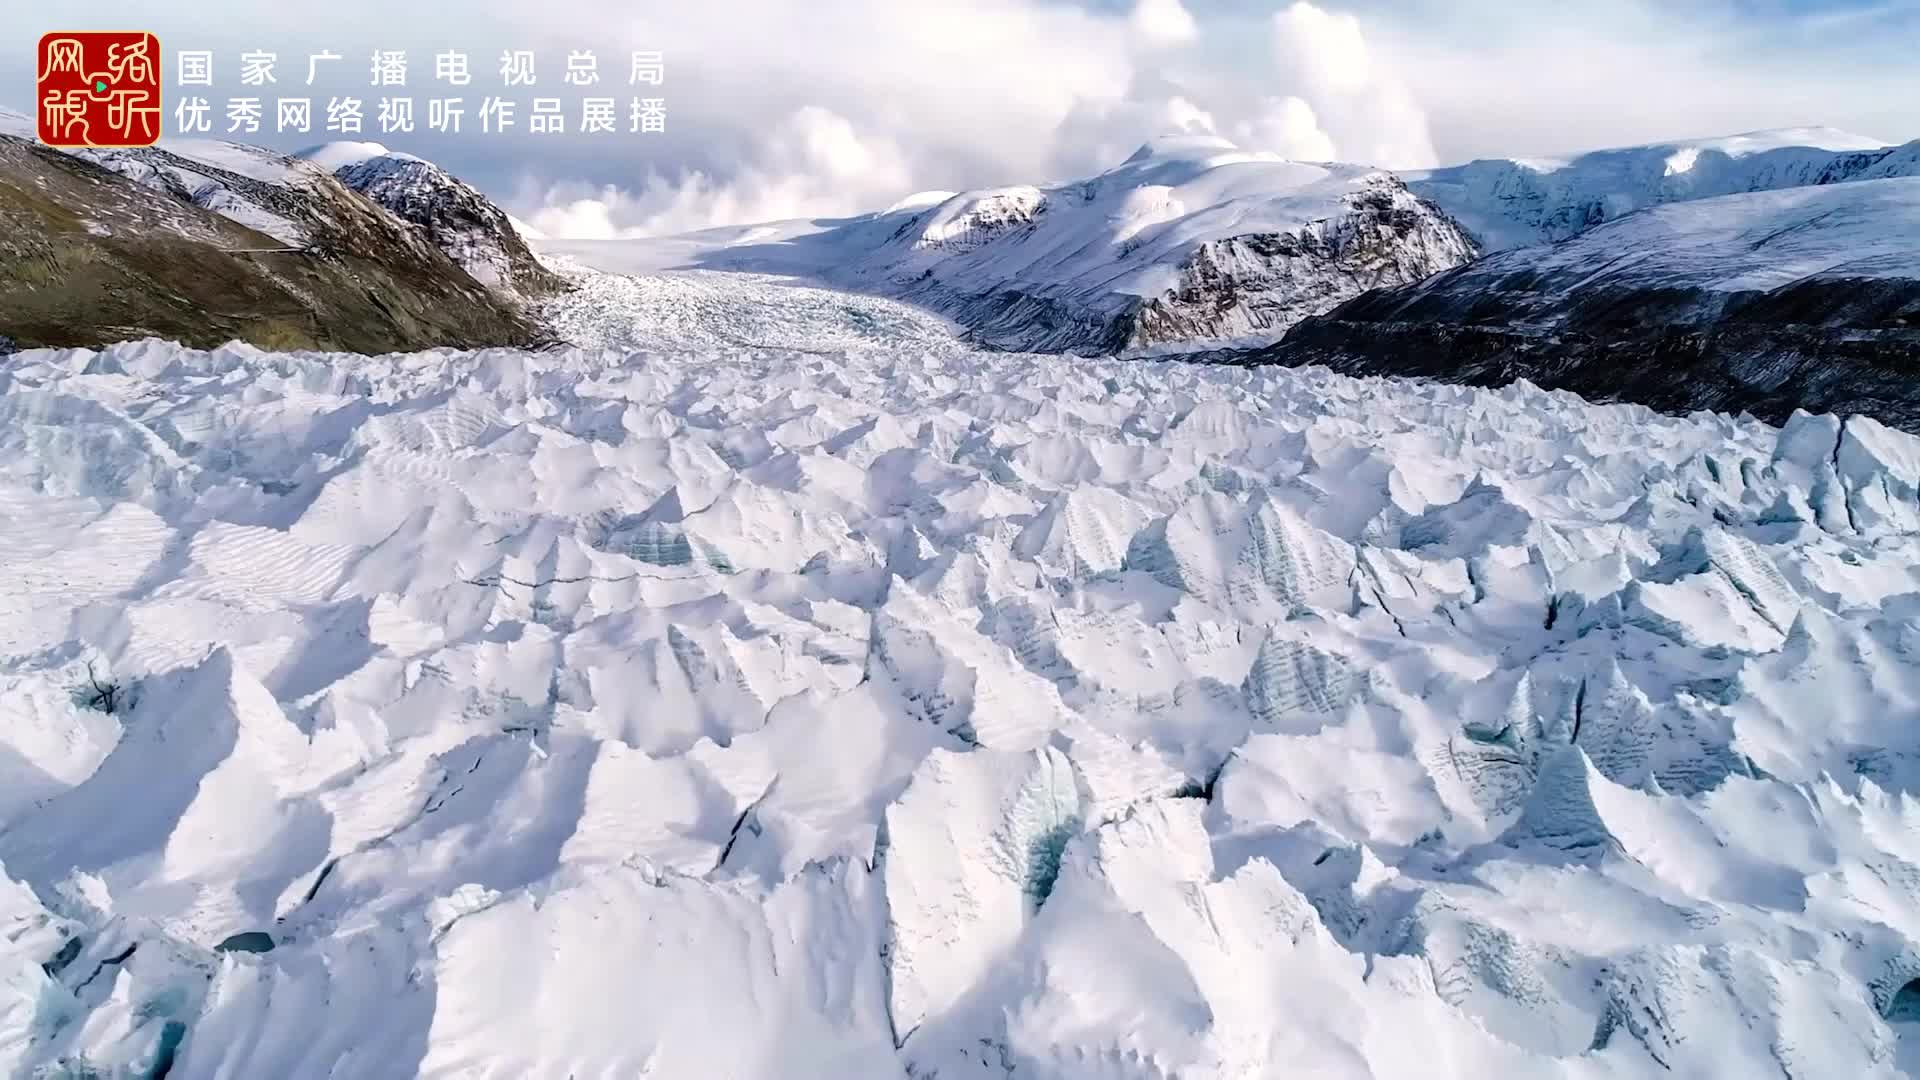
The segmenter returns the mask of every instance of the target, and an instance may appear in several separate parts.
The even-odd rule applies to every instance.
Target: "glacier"
[[[1271,341],[1296,322],[1373,288],[1409,283],[1470,261],[1477,250],[1460,226],[1389,172],[1361,165],[1295,162],[1266,151],[1243,150],[1224,138],[1189,134],[1152,139],[1119,165],[1092,177],[1067,182],[912,195],[883,212],[840,219],[797,220],[718,228],[665,238],[537,241],[540,252],[620,275],[696,269],[776,275],[902,300],[961,325],[972,342],[993,349],[1088,354],[1171,352],[1202,342]]]
[[[1491,251],[1563,241],[1646,208],[1720,196],[1920,175],[1920,140],[1894,146],[1877,139],[1824,127],[1777,129],[1592,151],[1561,159],[1485,159],[1433,169],[1404,171],[1399,175],[1412,192],[1435,203],[1468,228],[1483,249]]]
[[[586,280],[564,302],[590,348],[354,355],[142,343],[14,354],[0,372],[0,1071],[21,1076],[1045,1077],[1903,1075],[1920,1068],[1920,441],[1867,419],[1795,413],[1782,427],[1707,412],[1675,417],[1516,383],[1497,391],[1327,372],[981,353],[904,306],[744,276]]]
[[[1899,146],[1827,128],[1790,128],[1594,151],[1559,159],[1488,159],[1434,169],[1393,172],[1358,164],[1298,162],[1210,135],[1162,136],[1111,169],[1085,179],[911,195],[881,212],[837,219],[793,220],[721,227],[675,236],[610,239],[540,238],[538,250],[616,274],[698,269],[780,275],[910,302],[960,325],[974,343],[998,349],[1140,356],[1213,353],[1217,359],[1273,345],[1304,321],[1371,295],[1404,293],[1451,271],[1485,267],[1483,255],[1560,244],[1651,209],[1684,232],[1723,229],[1726,217],[1702,205],[1718,198],[1846,186],[1833,200],[1876,201],[1855,184],[1920,176],[1920,141]],[[1683,242],[1685,237],[1642,235],[1641,241]],[[1631,263],[1591,266],[1596,276]]]

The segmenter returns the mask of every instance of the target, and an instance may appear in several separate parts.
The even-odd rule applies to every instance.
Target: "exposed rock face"
[[[529,299],[566,290],[566,281],[540,264],[503,211],[480,192],[430,161],[390,154],[339,168],[334,175],[345,185],[423,230],[432,243],[488,288]]]
[[[896,236],[912,235],[912,246],[919,250],[934,250],[949,254],[958,254],[974,250],[1021,226],[1030,224],[1048,208],[1048,197],[1036,188],[1023,186],[951,197],[924,221],[919,215],[902,225]]]
[[[120,175],[279,239],[289,246],[339,242],[342,231],[360,231],[368,241],[399,244],[415,250],[437,248],[480,283],[513,302],[536,299],[568,289],[566,281],[540,264],[505,212],[477,190],[430,161],[387,151],[377,144],[329,144],[354,147],[359,154],[341,162],[290,157],[259,147],[208,139],[183,139],[148,148],[75,150],[71,153]],[[354,224],[346,219],[366,218],[370,203],[397,220]],[[365,197],[342,199],[339,186],[322,182],[329,174],[349,191]]]
[[[334,216],[352,207],[321,183],[319,173],[260,149],[212,142],[192,142],[185,145],[207,151],[207,161],[158,147],[71,150],[66,152],[125,178],[269,235],[289,246],[304,246],[338,230]]]
[[[1127,344],[1135,348],[1197,339],[1230,338],[1282,330],[1369,289],[1416,282],[1473,258],[1474,245],[1455,222],[1412,195],[1398,182],[1382,176],[1378,182],[1348,199],[1348,215],[1312,222],[1296,231],[1238,236],[1202,244],[1180,269],[1180,285],[1143,305],[1134,316]]]
[[[1473,242],[1457,224],[1386,173],[1370,173],[1360,178],[1317,216],[1277,229],[1196,240],[1160,257],[1166,287],[1156,290],[1115,287],[1138,266],[1154,264],[1152,253],[1136,256],[1151,239],[1121,241],[1104,265],[1043,281],[1033,272],[961,274],[946,266],[930,266],[895,285],[894,294],[960,322],[970,341],[990,348],[1097,355],[1216,340],[1276,335],[1303,318],[1321,312],[1368,289],[1417,281],[1473,258]],[[1047,201],[983,200],[961,228],[942,220],[929,229],[952,239],[930,245],[923,234],[912,241],[916,249],[985,263],[996,255],[1014,258],[1022,244],[1045,244]]]
[[[990,348],[1092,355],[1197,347],[1253,337],[1270,342],[1290,324],[1373,287],[1414,281],[1469,260],[1476,250],[1465,230],[1389,172],[1363,166],[1289,161],[1205,135],[1155,139],[1119,166],[1093,177],[1045,187],[1014,186],[910,199],[887,211],[840,220],[774,223],[622,244],[619,252],[592,246],[575,248],[588,263],[619,270],[705,269],[782,274],[908,301],[958,323],[970,343]]]
[[[1866,414],[1911,430],[1920,423],[1920,179],[1894,179],[1742,195],[1666,206],[1601,226],[1562,244],[1501,252],[1414,286],[1374,291],[1297,325],[1277,346],[1241,356],[1241,363],[1322,364],[1347,373],[1435,377],[1482,386],[1524,379],[1598,400],[1629,400],[1665,410],[1745,411],[1779,424],[1796,408]]]
[[[151,336],[207,347],[236,339],[276,348],[327,348],[372,353],[432,346],[536,345],[545,335],[517,306],[486,290],[417,231],[322,173],[266,155],[231,162],[254,176],[155,148],[68,155],[19,138],[0,136],[0,331],[23,347],[87,345]]]

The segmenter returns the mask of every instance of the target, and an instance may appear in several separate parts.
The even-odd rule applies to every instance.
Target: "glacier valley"
[[[588,277],[552,316],[588,348],[354,355],[142,343],[12,355],[0,381],[0,1074],[41,1077],[652,1077],[1895,1076],[1920,1066],[1920,441],[1867,419],[1675,417],[1516,384],[1501,391],[1287,369],[979,353],[906,306],[743,276]]]

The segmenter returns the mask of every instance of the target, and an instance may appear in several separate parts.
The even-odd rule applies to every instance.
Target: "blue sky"
[[[376,48],[409,50],[420,111],[434,91],[420,84],[436,50],[470,52],[479,92],[507,93],[492,82],[500,50],[531,47],[554,79],[569,49],[593,48],[623,97],[626,52],[656,47],[668,55],[669,132],[660,136],[370,135],[443,162],[526,214],[573,232],[657,231],[771,216],[844,212],[885,204],[911,191],[1080,176],[1110,164],[1147,136],[1170,129],[1207,130],[1284,154],[1412,165],[1503,155],[1526,156],[1767,127],[1825,124],[1896,142],[1920,137],[1920,0],[1602,0],[1558,4],[1516,0],[712,0],[638,4],[628,0],[470,0],[462,5],[355,1],[270,6],[247,0],[15,0],[0,12],[0,85],[20,88],[0,101],[30,104],[32,45],[45,30],[137,27],[155,30],[169,49],[212,49],[222,84],[206,92],[218,111],[232,93],[239,52],[260,48],[281,53],[281,79],[304,83],[305,53],[327,48],[345,55],[329,93],[367,95],[367,55]],[[249,138],[290,148],[327,137],[265,134]]]

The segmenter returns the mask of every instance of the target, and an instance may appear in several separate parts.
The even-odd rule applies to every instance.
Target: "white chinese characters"
[[[665,79],[664,58],[662,53],[637,51],[632,54],[631,72],[629,81],[631,85],[659,86],[663,84]]]
[[[420,129],[439,134],[462,133],[468,98],[426,96],[423,123],[417,124],[416,99],[391,89],[409,87],[409,54],[404,49],[372,49],[365,70],[366,84],[382,92],[361,97],[352,93],[353,69],[335,66],[344,54],[327,48],[307,53],[307,87],[320,83],[325,93],[319,97],[279,98],[258,96],[265,87],[279,87],[277,51],[253,47],[237,54],[237,67],[223,68],[212,50],[177,51],[175,81],[181,87],[214,87],[217,72],[252,92],[224,100],[225,132],[237,134],[307,133],[315,129],[313,101],[323,102],[321,131],[354,136],[376,123],[381,134],[410,134]],[[634,50],[628,53],[630,97],[604,96],[598,53],[590,49],[569,49],[563,53],[559,85],[580,97],[483,95],[475,109],[479,133],[496,134],[607,136],[621,133],[648,135],[666,132],[666,57],[657,50]],[[539,55],[532,49],[510,48],[498,52],[497,90],[536,86]],[[184,94],[174,109],[177,133],[194,134],[212,131],[221,101]],[[468,50],[448,49],[432,53],[432,82],[448,88],[472,86],[475,81]]]
[[[240,80],[243,85],[252,86],[260,86],[277,81],[273,73],[274,65],[278,55],[274,53],[256,50],[241,54]]]
[[[570,85],[585,86],[599,82],[596,55],[589,51],[569,52],[567,59],[567,70],[563,80]]]
[[[534,55],[530,50],[514,50],[502,54],[500,72],[502,82],[504,86],[531,85],[535,84]]]
[[[373,54],[371,67],[372,75],[372,86],[405,86],[407,81],[407,63],[405,50],[376,50]]]
[[[453,51],[447,51],[436,54],[435,69],[435,79],[448,82],[450,85],[463,86],[471,84],[471,76],[469,70],[468,53]]]
[[[293,131],[305,133],[311,129],[311,99],[290,99],[282,98],[277,101],[277,131],[282,132]]]
[[[177,55],[176,83],[181,86],[213,86],[212,70],[213,60],[211,51],[181,51]]]
[[[228,133],[242,132],[255,133],[260,130],[261,112],[261,99],[257,97],[230,98],[227,104]]]

